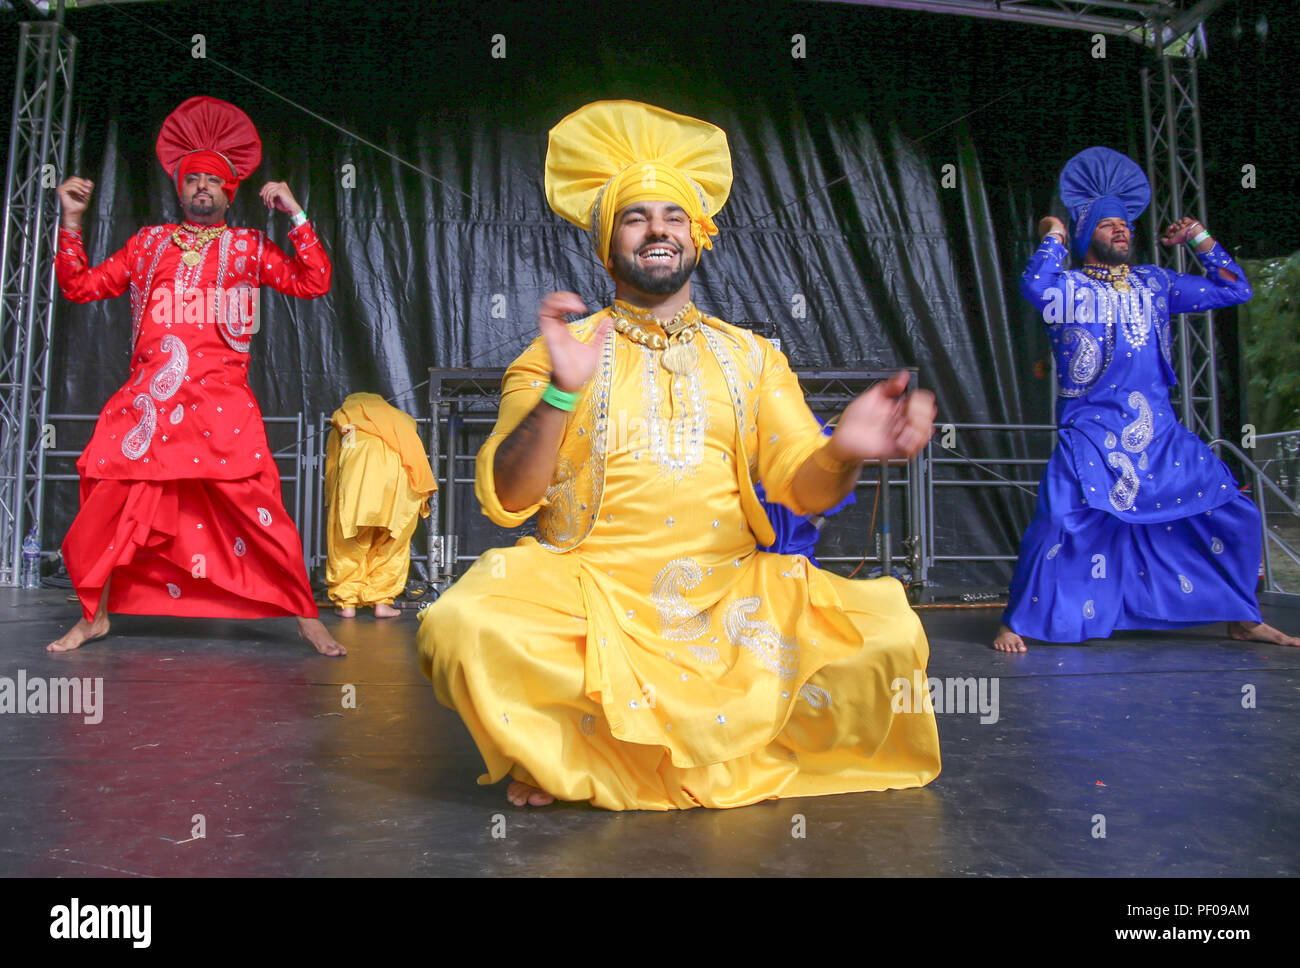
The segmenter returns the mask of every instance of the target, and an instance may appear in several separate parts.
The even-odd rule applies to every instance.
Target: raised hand
[[[1069,237],[1064,224],[1061,219],[1054,216],[1047,216],[1040,220],[1038,227],[1038,234],[1039,238],[1043,238],[1050,234],[1058,234],[1063,242],[1068,245]]]
[[[922,390],[907,393],[908,373],[901,371],[892,377],[877,384],[854,399],[842,413],[830,442],[834,458],[843,462],[888,459],[910,458],[926,444],[933,432],[933,423],[937,410],[933,393]]]
[[[571,393],[579,391],[595,372],[603,343],[614,322],[608,317],[603,319],[589,342],[580,341],[573,336],[565,320],[565,314],[581,314],[587,311],[581,299],[574,292],[553,292],[544,298],[539,308],[539,327],[550,358],[553,384],[560,390]]]
[[[1161,243],[1167,247],[1172,247],[1182,243],[1188,238],[1195,235],[1204,230],[1204,226],[1199,220],[1189,217],[1184,217],[1167,227],[1161,237]]]
[[[69,178],[57,187],[56,193],[60,201],[65,225],[75,226],[80,224],[81,217],[88,206],[94,187],[93,181],[75,176]]]
[[[260,190],[259,195],[266,206],[294,216],[302,209],[285,182],[267,182]]]

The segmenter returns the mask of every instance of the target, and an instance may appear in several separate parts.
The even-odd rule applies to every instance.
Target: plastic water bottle
[[[36,534],[36,528],[32,527],[22,545],[22,562],[20,578],[20,584],[23,589],[40,589],[40,571],[41,553]]]

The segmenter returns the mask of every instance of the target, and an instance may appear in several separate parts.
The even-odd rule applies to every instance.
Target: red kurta
[[[317,614],[303,560],[299,533],[282,505],[279,478],[258,406],[247,381],[250,342],[258,326],[258,288],[265,285],[290,295],[314,299],[330,289],[331,264],[309,222],[289,232],[298,254],[292,260],[258,230],[229,228],[202,249],[199,264],[186,267],[171,236],[175,225],[145,227],[105,263],[89,268],[80,235],[61,230],[55,271],[64,296],[79,303],[130,292],[134,344],[129,380],[108,401],[79,463],[82,505],[62,548],[86,618],[92,618],[105,582],[112,577],[108,608],[112,612],[246,618]]]

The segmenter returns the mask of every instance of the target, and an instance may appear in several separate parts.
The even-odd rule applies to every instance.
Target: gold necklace
[[[698,351],[692,342],[701,328],[699,312],[689,300],[670,321],[663,322],[652,314],[616,300],[612,307],[615,330],[636,343],[653,351],[663,351],[660,361],[664,368],[676,375],[683,375],[693,370],[699,363]],[[664,329],[666,336],[643,328],[635,320],[658,324]]]
[[[181,223],[171,234],[171,239],[182,251],[181,259],[186,266],[191,267],[197,266],[200,260],[200,252],[205,246],[223,233],[226,227],[224,223],[220,225],[201,229],[191,226],[187,223]],[[195,235],[193,243],[188,243],[182,239],[180,234],[182,227]]]
[[[1127,264],[1118,266],[1100,267],[1084,265],[1083,272],[1091,278],[1104,282],[1108,282],[1117,292],[1125,293],[1131,290],[1131,284],[1126,280],[1131,268]]]

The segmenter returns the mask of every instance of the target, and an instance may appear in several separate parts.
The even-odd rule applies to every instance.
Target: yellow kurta
[[[771,526],[754,518],[750,460],[774,499],[789,503],[792,474],[825,441],[782,354],[745,331],[708,319],[696,372],[675,377],[659,365],[659,355],[611,332],[601,367],[567,426],[556,483],[548,494],[537,539],[485,553],[457,584],[421,614],[420,657],[439,699],[462,715],[487,765],[486,783],[511,774],[562,798],[620,810],[739,806],[768,798],[911,787],[927,784],[939,771],[938,737],[932,712],[892,713],[891,683],[925,667],[929,645],[896,580],[851,581],[817,570],[804,557],[757,552],[754,532]],[[547,357],[539,340],[512,365],[504,381],[499,422],[478,457],[479,497],[486,513],[500,524],[517,523],[538,509],[507,513],[496,499],[491,472],[497,446],[536,403],[547,383]],[[589,338],[596,317],[574,324],[575,336]]]
[[[412,418],[392,407],[375,394],[352,394],[332,416],[332,428],[327,443],[325,500],[328,505],[326,579],[330,600],[341,606],[365,606],[391,603],[404,588],[409,570],[411,538],[420,518],[429,516],[428,498],[437,486]]]

